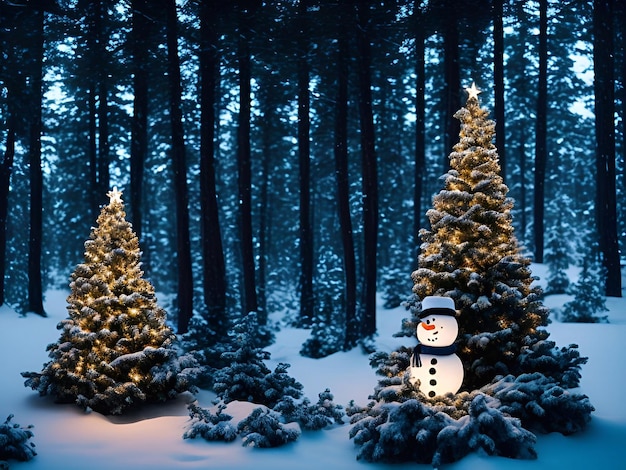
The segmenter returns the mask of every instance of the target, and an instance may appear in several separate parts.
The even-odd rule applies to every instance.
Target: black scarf
[[[432,355],[439,356],[449,355],[455,353],[456,349],[455,343],[449,346],[439,347],[430,346],[419,344],[414,348],[413,354],[411,360],[411,367],[421,367],[422,365],[420,357],[421,354],[428,354]]]

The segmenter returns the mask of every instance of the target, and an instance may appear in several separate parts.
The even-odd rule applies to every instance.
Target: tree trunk
[[[519,221],[523,240],[527,240],[528,234],[528,216],[528,203],[527,192],[528,188],[527,175],[527,160],[526,149],[528,137],[528,130],[526,125],[516,125],[519,135],[517,138],[518,144],[516,150],[518,158],[520,180],[519,184],[520,188],[520,195],[517,204],[520,216]],[[524,97],[528,96],[528,81],[524,79],[519,81],[518,90],[519,96]],[[527,36],[527,30],[524,25],[520,32],[520,36],[519,43],[521,48],[526,48]],[[522,63],[521,69],[525,71],[528,65],[528,61],[522,53],[521,57]],[[524,13],[523,4],[517,6],[518,15],[523,18]]]
[[[98,171],[97,162],[98,158],[97,143],[97,115],[96,80],[92,77],[89,84],[88,99],[88,137],[89,187],[89,200],[93,221],[97,219],[99,211],[98,180]]]
[[[615,134],[614,114],[615,110],[613,40],[613,0],[594,0],[593,28],[594,32],[594,77],[596,148],[596,216],[600,248],[606,273],[605,295],[609,296],[621,297],[621,278],[617,229]]]
[[[41,157],[42,109],[43,91],[42,87],[44,50],[44,15],[43,10],[34,10],[35,29],[33,47],[33,53],[35,60],[31,84],[29,154],[30,188],[30,223],[28,273],[28,311],[41,315],[46,316],[43,305],[43,287],[41,257],[42,253],[43,209],[43,175]]]
[[[228,320],[226,314],[226,272],[220,225],[217,199],[215,165],[215,141],[216,97],[219,74],[218,38],[216,33],[217,1],[202,1],[200,12],[201,29],[199,58],[200,62],[201,100],[201,151],[200,172],[201,236],[204,278],[203,283],[204,302],[209,326],[219,337],[228,333]]]
[[[263,126],[261,140],[262,156],[259,189],[259,209],[258,252],[257,257],[258,261],[257,272],[257,297],[258,311],[257,318],[260,324],[267,324],[267,261],[270,255],[272,217],[272,200],[270,196],[270,168],[272,168],[272,147],[273,143],[272,126]],[[276,112],[280,105],[272,100],[276,96],[271,94],[271,88],[266,85],[263,91],[259,90],[259,97],[260,105],[264,108],[263,115],[266,122],[276,122],[280,120]]]
[[[147,156],[148,138],[147,124],[148,108],[148,59],[147,38],[150,34],[151,28],[151,20],[146,16],[148,11],[147,0],[132,0],[132,38],[131,45],[133,53],[133,65],[134,75],[133,79],[134,97],[133,114],[131,124],[130,164],[130,197],[131,221],[135,232],[140,241],[142,240],[142,201],[144,170],[144,164]]]
[[[243,285],[243,315],[258,311],[258,302],[256,290],[254,250],[253,243],[251,191],[251,159],[250,136],[251,102],[251,61],[249,43],[251,37],[249,12],[241,10],[240,15],[238,43],[239,78],[239,92],[240,106],[238,118],[237,141],[238,187],[240,218],[240,236],[242,263]]]
[[[8,111],[7,122],[7,133],[4,156],[0,168],[0,306],[4,305],[5,297],[6,252],[7,238],[8,202],[9,196],[10,182],[15,152],[15,140],[17,123],[17,119],[15,115],[15,107],[13,103],[15,91],[7,86],[8,93],[6,98]]]
[[[101,204],[105,202],[109,187],[109,152],[107,88],[107,59],[106,38],[104,32],[104,14],[102,0],[97,0],[88,4],[86,13],[88,25],[87,34],[88,73],[91,78],[89,85],[89,151],[90,173],[90,197],[94,220],[98,216]]]
[[[108,99],[108,89],[106,72],[102,69],[98,85],[98,180],[99,188],[98,190],[99,200],[103,202],[102,195],[106,196],[110,189],[109,152],[110,147],[109,142],[109,128],[108,124],[109,120]]]
[[[425,122],[425,40],[423,32],[423,19],[420,10],[421,0],[415,0],[414,9],[415,47],[416,100],[416,120],[414,182],[414,212],[413,216],[414,222],[413,231],[414,243],[416,251],[415,256],[417,260],[420,245],[418,237],[419,230],[422,228],[422,219],[424,211],[422,205],[422,197],[424,190],[424,178],[426,167]]]
[[[460,109],[461,105],[460,89],[461,89],[460,71],[459,38],[458,23],[455,2],[452,0],[445,0],[447,13],[444,20],[444,68],[445,90],[445,111],[444,156],[443,167],[445,172],[449,167],[449,162],[447,156],[452,150],[453,145],[458,139],[460,128],[460,122],[452,116]]]
[[[168,60],[167,65],[170,94],[170,113],[172,140],[172,159],[174,178],[176,216],[177,259],[178,269],[178,320],[177,329],[179,334],[187,333],[189,322],[193,314],[193,284],[191,260],[189,227],[188,196],[186,176],[186,165],[184,131],[182,119],[180,61],[178,53],[177,22],[176,0],[167,0],[166,5],[167,47]]]
[[[300,321],[302,326],[309,326],[313,318],[314,301],[313,296],[313,236],[311,220],[310,185],[310,112],[308,48],[308,40],[309,34],[307,20],[307,0],[300,0],[298,4],[299,35],[298,40],[298,140],[300,203],[299,211],[300,271]]]
[[[356,289],[357,281],[355,253],[350,208],[350,197],[348,159],[348,87],[349,59],[348,40],[345,25],[347,18],[344,5],[339,5],[340,10],[338,26],[338,53],[336,61],[338,73],[338,87],[336,103],[335,126],[335,145],[334,152],[337,188],[337,201],[341,238],[343,249],[343,261],[345,285],[346,319],[344,349],[349,350],[356,346],[359,338],[359,325],[356,314]]]
[[[506,165],[505,122],[504,89],[504,44],[503,21],[503,0],[494,0],[493,8],[494,62],[494,115],[496,127],[495,142],[499,157],[499,161],[501,169],[501,175],[506,182]]]
[[[623,137],[626,136],[626,4],[623,2],[618,2],[619,10],[618,23],[616,24],[621,25],[621,49],[622,53],[621,68],[621,76],[622,88],[621,105],[622,147],[622,161],[626,163],[626,139]],[[622,193],[626,187],[626,171],[622,170]],[[620,220],[626,220],[626,207],[622,206],[622,214],[624,214]]]
[[[540,8],[539,53],[538,61],[539,67],[535,141],[534,209],[534,221],[533,225],[534,235],[535,253],[534,262],[543,263],[544,243],[544,191],[547,155],[547,62],[548,58],[547,43],[547,0],[540,0],[539,4]]]
[[[371,338],[376,332],[376,300],[378,215],[377,160],[375,150],[375,140],[372,101],[371,82],[371,46],[368,33],[370,27],[369,8],[369,2],[362,0],[357,3],[357,31],[359,86],[359,110],[361,134],[362,169],[364,250],[363,254],[364,264],[364,298],[361,334],[363,338]]]

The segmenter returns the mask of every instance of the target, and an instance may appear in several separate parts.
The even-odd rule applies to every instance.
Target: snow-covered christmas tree
[[[477,88],[473,85],[468,90],[468,99],[465,107],[454,114],[461,122],[460,138],[450,155],[450,169],[444,177],[444,187],[433,199],[433,207],[427,213],[431,228],[421,230],[422,243],[417,268],[412,274],[414,284],[413,291],[419,299],[434,295],[448,296],[453,299],[459,314],[459,330],[458,353],[466,368],[464,389],[472,390],[488,383],[496,376],[541,370],[539,364],[533,364],[531,369],[522,367],[518,357],[524,350],[549,336],[544,328],[548,323],[548,310],[541,302],[539,288],[533,285],[534,278],[529,268],[531,259],[523,255],[514,233],[511,212],[513,201],[507,197],[508,189],[501,176],[497,150],[492,142],[495,134],[495,123],[488,118],[488,111],[480,107]]]
[[[460,139],[450,155],[450,169],[444,177],[444,187],[433,199],[433,208],[427,212],[431,228],[420,231],[422,242],[417,268],[413,273],[413,298],[410,304],[412,317],[404,322],[403,331],[415,338],[424,299],[431,296],[449,297],[454,301],[459,329],[456,350],[466,369],[461,390],[455,394],[428,396],[411,382],[409,370],[412,348],[402,347],[392,353],[378,352],[371,359],[382,378],[375,390],[372,401],[365,407],[354,406],[347,410],[354,424],[350,435],[360,447],[359,458],[374,461],[412,461],[437,465],[456,460],[473,451],[517,458],[533,458],[535,437],[532,431],[572,433],[585,427],[593,410],[587,396],[571,393],[566,389],[578,386],[581,366],[585,361],[574,346],[559,349],[547,339],[548,309],[541,303],[541,293],[530,270],[531,260],[523,255],[514,234],[511,213],[513,202],[507,196],[508,189],[501,178],[497,151],[493,143],[495,125],[480,106],[476,87],[472,85],[468,90],[467,104],[454,115],[461,121]],[[440,363],[433,363],[430,374],[434,374]],[[435,329],[435,324],[426,324],[425,329]]]
[[[107,414],[120,414],[127,409],[145,402],[165,401],[181,392],[193,390],[193,381],[196,371],[195,363],[190,356],[179,356],[175,344],[176,336],[166,322],[166,312],[158,305],[153,285],[144,278],[141,270],[139,240],[126,219],[120,192],[115,189],[108,193],[111,202],[103,207],[89,238],[85,243],[85,260],[75,268],[70,281],[71,294],[67,297],[69,317],[58,324],[61,334],[59,341],[48,346],[50,360],[40,372],[24,372],[25,384],[43,395],[53,395],[58,402],[75,402],[84,408]]]

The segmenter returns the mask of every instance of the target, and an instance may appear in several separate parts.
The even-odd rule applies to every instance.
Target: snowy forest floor
[[[22,371],[38,371],[48,359],[46,346],[60,338],[55,324],[67,316],[65,299],[68,291],[47,291],[46,301],[47,319],[32,314],[23,318],[5,306],[0,309],[0,420],[13,413],[13,422],[25,426],[32,424],[37,456],[29,462],[8,462],[13,470],[79,470],[141,469],[162,470],[185,469],[236,469],[277,470],[284,469],[401,470],[431,467],[410,463],[390,465],[356,461],[357,450],[348,436],[350,425],[346,424],[321,431],[306,432],[294,443],[275,449],[254,449],[241,447],[241,439],[231,443],[209,443],[200,438],[185,441],[182,436],[189,422],[187,403],[196,399],[202,407],[211,407],[212,394],[203,390],[195,396],[184,394],[168,403],[146,407],[136,412],[116,417],[84,412],[75,405],[59,405],[23,386]],[[623,348],[626,331],[626,298],[607,298],[609,324],[568,324],[559,322],[551,313],[550,338],[559,346],[578,344],[582,356],[590,358],[582,370],[581,387],[575,391],[586,394],[595,408],[591,422],[583,432],[570,436],[558,434],[538,435],[536,447],[538,459],[527,461],[473,454],[460,461],[443,467],[447,469],[590,469],[626,469],[626,401],[623,396],[626,383],[626,353]],[[336,403],[345,406],[352,400],[361,405],[366,404],[378,380],[365,355],[358,349],[321,359],[311,359],[300,356],[299,351],[310,331],[283,327],[277,335],[275,344],[267,349],[272,354],[268,365],[272,370],[279,361],[291,364],[289,374],[304,385],[304,395],[315,402],[318,394],[328,387],[334,395]],[[409,346],[415,344],[412,338],[394,338],[408,312],[403,308],[387,310],[379,307],[377,320],[378,328],[377,349],[390,351],[403,344]],[[555,310],[573,297],[568,295],[546,296],[545,305]],[[545,265],[533,265],[533,274],[545,280]]]

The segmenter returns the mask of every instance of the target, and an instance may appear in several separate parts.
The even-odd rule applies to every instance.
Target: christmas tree
[[[512,204],[500,174],[497,151],[492,143],[495,127],[479,104],[477,89],[472,84],[466,106],[454,115],[461,121],[460,139],[450,155],[450,169],[444,178],[444,189],[433,198],[433,208],[427,212],[431,228],[420,232],[423,242],[417,268],[413,273],[413,297],[409,303],[412,317],[404,322],[403,331],[414,337],[422,308],[421,301],[428,296],[452,297],[457,311],[459,330],[455,351],[464,363],[465,375],[460,392],[428,397],[411,380],[410,368],[412,349],[403,346],[390,353],[378,352],[369,359],[382,377],[366,407],[353,405],[346,410],[353,424],[349,435],[360,448],[358,457],[370,461],[412,461],[436,466],[457,460],[474,451],[515,458],[535,458],[535,431],[569,434],[585,428],[594,409],[586,396],[570,393],[567,389],[579,385],[580,365],[586,362],[573,345],[559,349],[547,337],[548,310],[540,302],[540,290],[533,285],[529,259],[523,255],[515,237],[511,217]],[[439,360],[434,358],[429,374],[444,373]],[[426,320],[425,330],[436,328]]]
[[[175,335],[166,322],[166,312],[158,305],[152,284],[144,278],[141,270],[139,241],[125,215],[121,193],[115,189],[108,194],[111,202],[103,207],[89,238],[85,243],[85,262],[78,265],[71,277],[71,294],[67,297],[69,317],[58,324],[61,334],[59,341],[48,346],[51,361],[44,365],[43,371],[21,373],[28,380],[24,383],[44,395],[51,394],[58,402],[75,402],[84,408],[107,414],[120,414],[128,408],[146,402],[163,401],[193,388],[192,383],[196,370],[194,361],[188,356],[179,356],[175,347]]]
[[[459,314],[459,330],[458,353],[466,368],[464,387],[471,390],[490,382],[497,375],[520,374],[518,357],[523,349],[547,338],[549,334],[543,329],[548,323],[548,310],[540,302],[540,290],[532,285],[534,279],[529,268],[531,260],[523,255],[514,234],[511,212],[514,203],[507,196],[508,189],[501,176],[497,150],[492,142],[495,132],[495,123],[489,119],[487,110],[480,107],[477,88],[473,85],[468,90],[467,104],[454,115],[461,121],[460,139],[449,156],[450,169],[444,178],[444,187],[433,199],[433,208],[426,212],[432,229],[420,231],[422,242],[417,269],[411,274],[414,284],[413,291],[419,299],[433,295],[447,296],[453,299]]]

